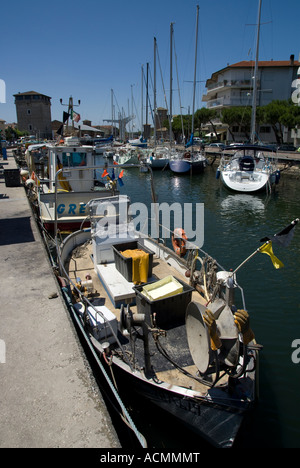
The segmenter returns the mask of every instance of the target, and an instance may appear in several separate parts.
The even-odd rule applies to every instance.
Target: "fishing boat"
[[[130,216],[130,199],[125,195],[116,195],[108,199],[93,199],[88,204],[90,228],[77,231],[69,235],[58,247],[59,281],[70,311],[81,323],[82,329],[105,369],[109,370],[119,391],[135,392],[148,402],[173,415],[179,423],[217,447],[229,447],[233,445],[244,417],[252,408],[256,399],[256,368],[259,347],[256,343],[250,324],[242,288],[238,285],[235,272],[226,270],[212,257],[189,242],[182,228],[174,230],[172,236],[172,248],[167,247],[159,238],[155,238],[136,230],[134,223]]]
[[[86,205],[96,194],[100,197],[109,197],[115,192],[115,184],[103,183],[101,179],[96,178],[96,167],[92,146],[81,145],[77,137],[66,137],[64,142],[59,144],[43,144],[29,146],[25,156],[27,165],[27,177],[25,181],[25,186],[30,200],[42,225],[47,231],[52,232],[56,229],[63,231],[73,231],[79,228],[87,219]]]
[[[216,174],[217,179],[221,178],[222,183],[229,189],[236,192],[245,193],[254,193],[264,191],[271,192],[273,184],[279,184],[280,176],[280,172],[277,167],[274,157],[274,152],[272,148],[265,146],[249,144],[232,146],[225,148]]]

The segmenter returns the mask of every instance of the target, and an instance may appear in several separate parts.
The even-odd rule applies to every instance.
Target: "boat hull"
[[[147,164],[153,169],[161,169],[169,165],[169,159],[167,158],[154,158],[151,161],[151,158],[148,162],[147,160]]]
[[[182,159],[176,159],[174,160],[170,160],[169,163],[170,170],[175,173],[181,174],[190,172],[190,169],[191,167],[189,162]]]
[[[39,210],[39,217],[45,229],[53,232],[55,228],[55,200],[57,197],[57,213],[56,218],[57,224],[57,228],[62,231],[74,231],[81,228],[81,226],[86,227],[90,225],[89,221],[87,220],[88,212],[86,206],[90,200],[94,198],[97,195],[102,198],[109,198],[111,195],[111,191],[104,189],[104,190],[84,192],[58,192],[56,197],[54,192],[44,193],[40,193],[38,202]]]
[[[190,431],[195,433],[215,447],[220,448],[228,448],[232,447],[241,425],[247,411],[242,407],[234,409],[225,404],[207,401],[194,397],[190,397],[184,392],[180,393],[180,387],[168,388],[151,378],[147,379],[139,372],[131,372],[122,362],[119,366],[117,362],[113,366],[113,370],[119,390],[127,392],[129,388],[142,398],[168,413],[178,421]]]
[[[256,193],[260,192],[265,191],[272,185],[272,180],[270,180],[270,176],[267,174],[260,174],[256,180],[255,177],[251,178],[247,172],[246,177],[243,177],[243,173],[237,176],[235,173],[229,172],[221,172],[221,180],[225,187],[232,191],[242,193]]]
[[[201,172],[205,169],[206,165],[206,161],[205,159],[193,160],[177,159],[179,160],[170,160],[169,163],[170,168],[172,172],[180,174],[197,172]]]

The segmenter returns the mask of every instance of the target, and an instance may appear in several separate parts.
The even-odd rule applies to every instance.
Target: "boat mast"
[[[146,127],[148,124],[148,84],[149,68],[149,63],[147,63],[147,69],[146,67],[147,72],[146,79]]]
[[[144,137],[143,120],[143,75],[144,73],[143,66],[142,64],[141,71],[141,133]]]
[[[195,102],[195,97],[196,81],[197,61],[197,56],[198,36],[198,27],[199,9],[199,5],[197,5],[196,27],[196,34],[195,51],[195,55],[194,74],[193,93],[193,100],[192,119],[192,130],[191,128],[192,137],[193,139],[194,127],[194,122]],[[192,145],[193,147],[193,142]]]
[[[169,113],[169,131],[170,145],[172,145],[172,83],[173,79],[172,75],[173,61],[172,56],[173,58],[173,24],[175,23],[171,23],[170,26],[170,101],[169,108],[170,106]]]
[[[256,118],[257,96],[257,87],[258,65],[259,45],[260,31],[261,9],[262,0],[259,0],[258,14],[257,29],[256,48],[255,67],[254,71],[253,88],[252,107],[251,126],[251,141],[252,145],[255,141],[256,129]]]
[[[157,111],[156,92],[156,47],[157,49],[156,37],[154,37],[154,144],[156,147],[156,137],[157,139],[156,130],[156,123]]]
[[[112,116],[111,131],[113,138],[114,136],[114,130],[113,125],[114,119],[113,104],[113,89],[111,89],[111,108]]]

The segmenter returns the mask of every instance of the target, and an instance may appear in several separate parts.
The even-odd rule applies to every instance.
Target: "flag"
[[[63,123],[59,128],[56,133],[57,133],[57,134],[62,136],[63,134]]]
[[[78,122],[79,121],[81,117],[80,118],[80,114],[76,113],[73,109],[72,111],[72,119],[76,122]]]
[[[124,170],[122,170],[119,175],[119,178],[122,178],[124,174]]]
[[[119,165],[118,164],[116,161],[113,161],[114,166],[115,165]]]
[[[63,123],[65,123],[67,121],[70,116],[70,114],[64,111],[63,114]]]
[[[102,176],[102,178],[109,175],[106,169],[104,169],[104,173],[103,171],[101,178]]]
[[[270,241],[268,241],[259,248],[259,251],[262,253],[269,255],[272,261],[273,265],[276,269],[280,269],[280,268],[284,267],[283,263],[274,255],[272,247],[272,242]]]
[[[290,243],[293,237],[294,233],[294,229],[297,224],[300,220],[298,218],[293,221],[288,226],[278,233],[270,237],[266,237],[260,240],[262,242],[270,241],[278,245],[285,247],[287,247]]]
[[[122,177],[121,179],[119,175],[118,180],[120,186],[124,186],[124,182],[122,181]]]
[[[114,168],[112,168],[112,174],[111,179],[114,180],[115,180],[115,177]]]

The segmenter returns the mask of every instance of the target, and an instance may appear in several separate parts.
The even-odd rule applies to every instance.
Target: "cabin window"
[[[63,167],[70,167],[85,166],[86,164],[86,153],[72,152],[66,152],[68,153],[63,153],[62,156]]]

